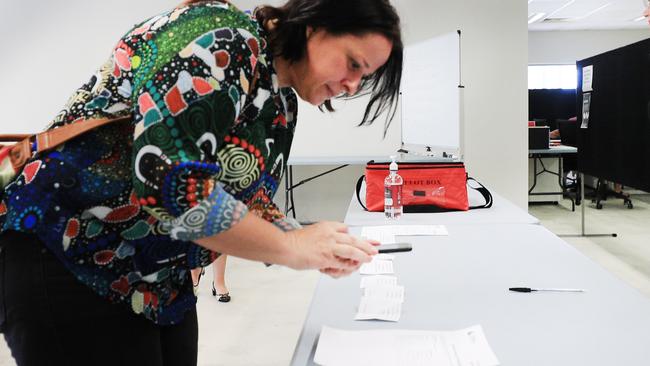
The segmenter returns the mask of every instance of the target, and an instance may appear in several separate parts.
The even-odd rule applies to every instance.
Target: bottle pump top
[[[396,162],[396,156],[394,155],[390,156],[390,157],[392,161],[390,164],[389,169],[392,173],[393,172],[398,170],[398,166]]]

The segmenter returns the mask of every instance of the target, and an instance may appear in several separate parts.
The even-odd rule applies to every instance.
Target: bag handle
[[[35,154],[52,149],[70,140],[91,130],[111,123],[129,121],[133,118],[129,115],[115,118],[101,118],[85,120],[80,121],[36,134],[12,134],[0,135],[0,141],[19,141],[10,147],[10,160],[13,167],[17,172]]]
[[[486,202],[485,204],[481,205],[474,206],[470,206],[469,209],[491,208],[490,207],[492,206],[493,202],[493,197],[491,193],[490,193],[488,189],[475,179],[471,177],[466,178],[468,182],[471,180],[477,183],[480,187],[476,188],[473,187],[468,184],[469,187],[477,191],[482,195]]]
[[[365,175],[362,175],[358,180],[356,184],[356,194],[358,201],[361,206],[366,211],[368,211],[367,207],[363,204],[360,197],[360,193],[363,182],[365,179]]]

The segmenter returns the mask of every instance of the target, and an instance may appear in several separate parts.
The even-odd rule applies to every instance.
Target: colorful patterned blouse
[[[0,203],[0,225],[1,229],[35,233],[79,280],[110,301],[124,304],[158,324],[172,324],[181,320],[185,311],[196,304],[188,269],[208,265],[219,255],[193,243],[194,239],[212,236],[230,228],[250,211],[286,230],[300,227],[295,221],[285,218],[271,200],[283,174],[295,127],[297,101],[292,89],[280,89],[263,28],[255,21],[229,4],[216,1],[187,6],[156,16],[137,26],[119,41],[109,59],[89,82],[77,91],[49,128],[53,128],[95,117],[133,115],[133,122],[106,126],[75,139],[55,150],[35,157],[5,190]]]

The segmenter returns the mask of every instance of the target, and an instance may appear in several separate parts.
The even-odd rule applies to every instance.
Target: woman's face
[[[387,61],[392,49],[392,44],[385,36],[375,33],[370,33],[362,36],[350,35],[333,35],[321,29],[308,29],[306,53],[302,60],[291,65],[291,85],[302,99],[314,105],[320,105],[326,100],[344,93],[351,95],[357,93],[362,77],[373,73]]]
[[[650,5],[648,5],[648,6],[645,10],[643,14],[643,16],[645,16],[647,21],[648,21],[649,25],[650,23]]]

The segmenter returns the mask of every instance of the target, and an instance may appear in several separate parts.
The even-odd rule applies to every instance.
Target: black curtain
[[[576,105],[581,111],[578,115],[578,125],[583,121],[582,105],[584,94],[582,90],[582,68],[593,64],[593,88],[589,110],[588,128],[578,130],[578,168],[585,173],[646,191],[650,191],[650,38],[642,41],[592,57],[577,62],[578,70],[578,85]]]
[[[568,119],[577,115],[576,108],[576,89],[531,89],[528,91],[529,111],[528,121],[539,120],[546,120],[545,125],[549,126],[552,131],[557,128],[555,121],[558,119]]]

